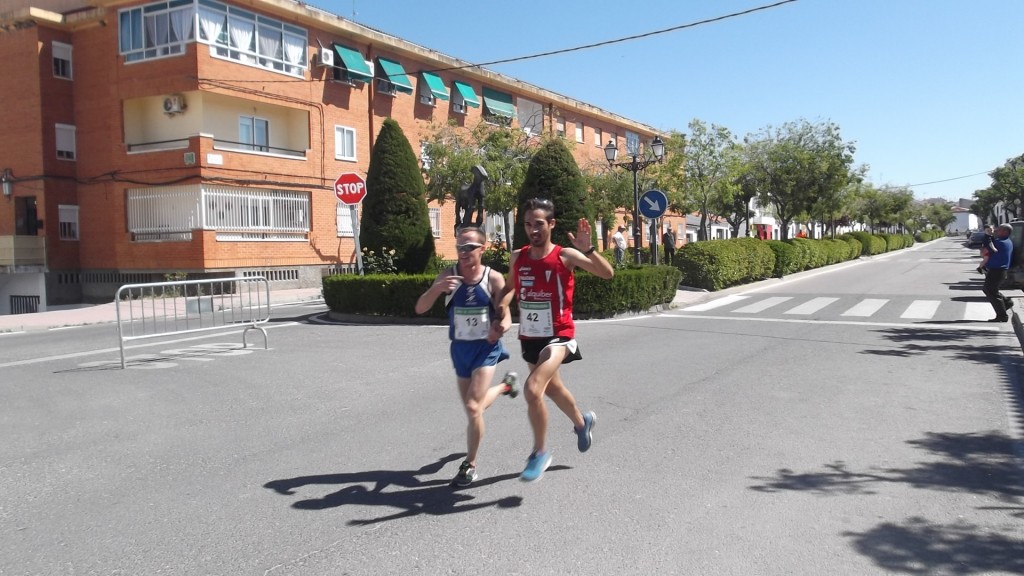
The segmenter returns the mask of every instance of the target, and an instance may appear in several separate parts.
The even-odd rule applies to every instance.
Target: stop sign
[[[360,203],[366,195],[366,187],[365,180],[359,175],[355,173],[344,173],[337,178],[334,185],[336,196],[343,203],[347,205],[355,205]]]

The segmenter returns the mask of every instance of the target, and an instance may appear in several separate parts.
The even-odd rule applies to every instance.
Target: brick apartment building
[[[436,52],[292,0],[168,0],[157,2],[114,0],[7,0],[0,4],[0,51],[7,77],[0,87],[0,123],[7,128],[0,149],[0,314],[41,311],[50,305],[109,300],[123,283],[163,281],[165,273],[186,272],[190,278],[264,274],[278,287],[319,286],[322,276],[356,261],[349,208],[336,200],[332,185],[345,171],[365,174],[376,135],[384,118],[396,118],[414,147],[429,136],[432,127],[452,120],[468,129],[483,121],[507,121],[534,134],[556,131],[571,141],[579,165],[605,161],[602,146],[613,138],[621,150],[654,137],[652,128],[598,108]],[[439,253],[453,255],[454,203],[430,206]]]

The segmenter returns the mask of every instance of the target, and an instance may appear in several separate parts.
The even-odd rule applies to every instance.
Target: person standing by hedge
[[[986,236],[985,248],[990,252],[986,265],[983,292],[988,298],[996,314],[989,322],[1006,322],[1008,318],[1007,308],[1013,307],[1013,302],[1000,293],[999,289],[1007,274],[1008,269],[1012,263],[1013,244],[1009,237],[1012,232],[1012,227],[1008,224],[1002,224],[995,229],[994,236]]]
[[[419,298],[415,306],[416,314],[423,314],[430,310],[437,298],[444,293],[449,322],[450,353],[455,370],[459,392],[468,418],[467,437],[467,455],[452,483],[461,487],[469,486],[478,477],[476,461],[484,430],[483,412],[502,394],[515,398],[518,394],[517,375],[508,371],[500,384],[491,387],[491,382],[498,363],[510,357],[500,338],[511,327],[511,318],[508,314],[498,317],[496,296],[501,295],[505,287],[505,280],[502,274],[482,264],[481,259],[486,237],[481,229],[474,227],[461,228],[457,235],[458,262],[440,273],[430,287]]]
[[[622,265],[626,246],[626,241],[623,233],[625,230],[624,226],[619,226],[616,233],[612,237],[614,248],[614,254],[616,265]]]
[[[670,225],[665,231],[662,237],[662,241],[664,246],[665,258],[665,264],[672,266],[676,247],[676,239],[671,227]]]
[[[572,315],[575,268],[581,268],[603,279],[612,279],[614,270],[608,261],[596,251],[589,222],[581,218],[577,223],[577,234],[567,234],[573,246],[567,249],[552,243],[551,234],[556,224],[554,204],[549,200],[533,198],[527,201],[521,211],[529,244],[511,254],[509,276],[499,309],[504,318],[509,317],[508,307],[514,297],[518,297],[520,322],[519,335],[523,359],[528,363],[530,372],[524,386],[529,418],[534,438],[533,448],[520,478],[528,482],[539,480],[551,462],[551,454],[546,445],[548,414],[544,396],[550,397],[555,404],[573,422],[579,452],[586,452],[592,444],[592,430],[596,420],[595,412],[580,412],[575,399],[562,380],[559,366],[582,358],[575,336],[575,327]]]

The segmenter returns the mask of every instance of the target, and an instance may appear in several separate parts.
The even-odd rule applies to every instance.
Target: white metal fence
[[[243,347],[248,347],[247,338],[249,330],[257,330],[263,333],[265,348],[269,347],[267,331],[261,326],[270,320],[270,294],[269,283],[265,277],[234,277],[223,279],[194,280],[124,285],[117,291],[115,299],[122,368],[126,368],[125,343],[134,340],[233,328],[242,328]]]
[[[306,192],[244,188],[198,184],[127,190],[127,213],[128,229],[135,241],[178,240],[189,240],[194,229],[216,230],[218,240],[304,240],[310,228],[310,194]]]

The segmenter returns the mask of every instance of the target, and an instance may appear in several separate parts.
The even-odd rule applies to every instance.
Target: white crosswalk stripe
[[[812,314],[839,300],[838,298],[830,297],[816,297],[809,301],[793,308],[785,312],[785,314],[800,315],[807,315]]]
[[[995,313],[991,304],[987,302],[968,302],[966,305],[963,320],[978,321],[987,320],[995,317]]]
[[[841,314],[841,316],[848,317],[868,317],[873,315],[885,305],[890,300],[886,299],[864,299],[856,305]]]
[[[747,299],[749,296],[737,295],[730,295],[719,299],[685,308],[681,311],[692,312],[702,312],[725,306]]]
[[[907,308],[901,316],[904,319],[921,319],[926,320],[934,317],[940,305],[940,301],[934,300],[915,300]]]
[[[726,314],[747,316],[760,315],[767,317],[809,317],[807,321],[826,321],[831,318],[868,319],[875,321],[892,321],[898,319],[906,321],[984,321],[994,317],[994,312],[989,303],[982,301],[962,302],[939,299],[861,298],[855,300],[850,297],[777,296],[749,294],[745,295],[731,295],[712,301],[682,309],[683,312],[703,312],[719,309]]]
[[[769,297],[764,300],[749,305],[733,311],[735,313],[741,313],[745,314],[762,312],[767,309],[792,299],[792,297]]]

